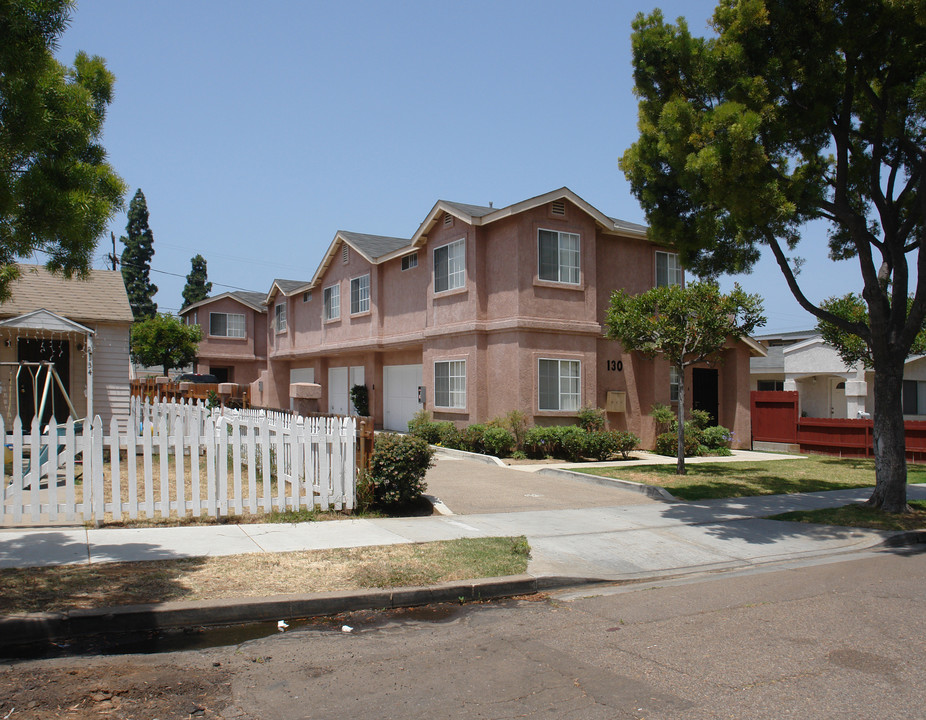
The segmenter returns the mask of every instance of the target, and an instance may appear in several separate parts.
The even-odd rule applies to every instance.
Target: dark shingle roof
[[[338,234],[356,248],[374,260],[389,254],[409,245],[410,239],[366,234],[344,231],[339,231]]]
[[[261,306],[266,297],[266,293],[247,291],[234,291],[230,294],[246,303],[257,306]]]
[[[279,279],[274,279],[273,283],[285,294],[291,293],[308,284],[309,281],[303,281]],[[266,295],[261,295],[261,302],[266,299]]]
[[[453,207],[472,217],[482,217],[495,211],[497,208],[474,205],[447,201],[441,201],[446,205]]]

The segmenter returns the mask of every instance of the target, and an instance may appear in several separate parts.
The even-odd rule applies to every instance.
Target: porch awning
[[[89,336],[94,334],[94,330],[44,309],[40,309],[18,316],[0,322],[0,328],[19,329],[31,329],[65,333],[78,333]]]

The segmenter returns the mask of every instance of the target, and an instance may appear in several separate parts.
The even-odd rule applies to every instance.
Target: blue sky
[[[266,292],[274,278],[310,279],[337,230],[409,237],[438,199],[501,207],[565,185],[610,216],[641,223],[646,221],[618,166],[618,158],[637,137],[629,42],[633,15],[659,6],[670,19],[684,14],[693,32],[704,33],[715,3],[593,0],[512,2],[302,2],[221,0],[130,2],[123,0],[82,0],[59,44],[58,57],[69,64],[78,49],[102,56],[116,77],[116,93],[107,118],[104,141],[113,165],[129,186],[125,204],[139,187],[146,195],[156,250],[152,265],[159,309],[177,311],[192,255],[205,256],[214,294],[235,288]],[[798,253],[808,259],[802,276],[812,301],[861,286],[855,261],[834,264],[825,259],[826,235],[818,228],[808,233]],[[793,301],[776,266],[765,260],[740,283],[763,296],[769,321],[765,332],[804,329],[815,321]],[[126,232],[124,212],[110,223],[117,238]],[[112,247],[107,235],[98,248],[96,268]]]

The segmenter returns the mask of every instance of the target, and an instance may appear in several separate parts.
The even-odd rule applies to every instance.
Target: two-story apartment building
[[[465,423],[484,422],[520,409],[536,424],[568,423],[582,406],[608,407],[611,427],[633,430],[647,446],[655,436],[649,413],[653,403],[672,404],[678,385],[666,362],[624,353],[619,344],[602,337],[611,292],[618,288],[640,293],[657,284],[684,282],[677,254],[648,240],[645,227],[610,218],[566,188],[501,208],[438,201],[410,239],[338,231],[311,281],[275,281],[264,301],[267,309],[267,365],[251,389],[254,403],[270,407],[289,407],[291,382],[313,382],[321,386],[320,408],[336,414],[350,412],[348,392],[353,384],[367,384],[377,426],[404,431],[411,416],[423,406],[436,418]],[[762,349],[750,341],[731,343],[716,366],[691,369],[683,380],[695,406],[710,410],[721,424],[734,429],[739,447],[749,441],[749,357]]]

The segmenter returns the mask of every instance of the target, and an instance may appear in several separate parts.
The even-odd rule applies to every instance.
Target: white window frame
[[[214,337],[241,338],[246,338],[246,324],[245,315],[237,313],[209,312],[209,336]],[[214,332],[213,317],[225,316],[225,333]],[[237,326],[238,320],[234,323],[236,327],[232,327],[233,323],[231,321],[232,318],[240,319],[240,328]]]
[[[674,253],[663,251],[656,251],[655,256],[655,286],[683,285],[683,270],[680,262],[678,253]],[[660,256],[665,258],[665,277],[661,282],[660,275]]]
[[[401,269],[403,272],[412,269],[416,268],[418,265],[418,255],[417,251],[401,257]]]
[[[537,242],[538,278],[544,281],[575,285],[581,284],[581,236],[577,233],[539,228]],[[555,278],[551,272],[544,276],[542,245],[544,240],[544,234],[549,234],[548,240],[556,242],[557,262]],[[575,239],[575,248],[564,246],[564,241]]]
[[[435,248],[433,252],[434,293],[440,293],[458,289],[464,287],[465,283],[466,260],[465,237]],[[446,263],[446,287],[438,287],[438,265]]]
[[[467,388],[466,375],[466,359],[458,360],[442,360],[434,362],[434,404],[435,408],[458,409],[465,409]],[[446,365],[446,388],[440,387],[444,382],[444,377],[439,378],[438,368]]]
[[[581,408],[582,387],[582,364],[580,359],[538,358],[538,365],[537,385],[538,391],[538,410],[545,411],[575,412]],[[545,407],[541,385],[541,381],[543,377],[543,363],[557,363],[557,388],[556,393],[557,407]],[[578,371],[576,375],[563,375],[564,366],[571,371],[574,367]],[[575,385],[574,391],[570,387],[564,388],[564,381]]]
[[[323,289],[323,316],[325,321],[330,321],[340,319],[340,283],[336,283]]]
[[[275,304],[275,321],[274,325],[277,333],[281,333],[287,331],[287,320],[286,301]]]
[[[370,311],[370,273],[350,279],[350,314],[355,315],[368,312]],[[356,299],[355,296],[355,288],[356,290]]]
[[[669,366],[669,373],[670,402],[677,403],[679,399],[679,391],[680,379],[678,371],[675,366]]]

